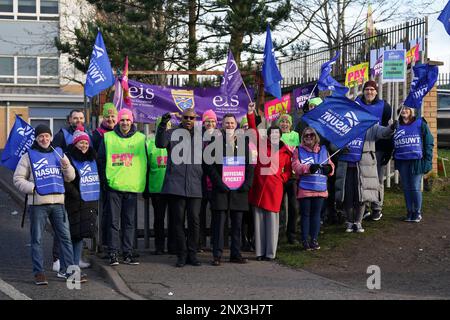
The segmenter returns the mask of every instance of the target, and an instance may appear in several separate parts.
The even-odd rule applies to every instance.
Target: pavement
[[[153,240],[149,249],[144,249],[143,240],[139,239],[137,248],[140,264],[135,266],[122,264],[114,267],[108,266],[108,259],[102,259],[100,254],[92,254],[88,256],[93,268],[88,270],[88,276],[91,280],[82,292],[69,293],[61,288],[52,294],[53,283],[46,288],[49,293],[45,298],[52,299],[97,299],[96,295],[102,295],[102,299],[161,300],[304,300],[317,299],[322,300],[335,299],[339,300],[384,299],[424,299],[433,297],[414,296],[388,293],[381,290],[363,290],[340,283],[300,269],[292,269],[281,265],[276,262],[256,261],[253,253],[248,253],[249,264],[230,264],[226,259],[230,254],[224,251],[224,261],[221,266],[216,267],[209,264],[212,258],[211,252],[206,251],[198,255],[202,265],[197,267],[187,265],[183,268],[175,268],[176,257],[172,255],[151,255]],[[21,245],[7,244],[0,238],[0,246],[11,250],[9,265],[14,265],[15,256],[20,252],[24,259],[19,268],[13,268],[4,272],[0,269],[0,279],[19,287],[26,294],[32,290],[36,290],[36,286],[31,281],[31,261],[24,245],[29,240],[28,229],[21,229]],[[23,204],[23,198],[12,185],[12,173],[7,169],[0,167],[0,199],[11,197],[2,203],[4,211],[16,210],[20,213],[8,216],[9,220],[14,219],[17,224],[15,229],[19,228]],[[51,247],[51,241],[47,240],[47,247]],[[5,230],[0,230],[0,234],[5,234]],[[8,232],[19,232],[17,229]],[[0,221],[0,225],[8,222]],[[51,254],[47,249],[47,255]]]

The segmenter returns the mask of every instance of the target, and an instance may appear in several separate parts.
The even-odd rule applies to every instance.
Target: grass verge
[[[406,210],[403,192],[399,186],[395,186],[390,189],[386,189],[382,219],[378,221],[364,221],[363,225],[365,232],[361,234],[351,233],[344,233],[344,225],[328,225],[322,227],[319,237],[319,241],[321,249],[317,251],[303,251],[300,245],[291,245],[287,243],[285,237],[281,237],[277,253],[277,260],[282,264],[296,268],[300,268],[317,261],[322,261],[326,263],[329,253],[335,250],[345,250],[345,246],[351,241],[357,241],[365,237],[369,237],[379,232],[383,232],[393,227],[406,216]],[[450,199],[449,195],[450,185],[450,178],[440,190],[423,193],[423,208],[424,216],[433,215],[448,214],[450,210]]]

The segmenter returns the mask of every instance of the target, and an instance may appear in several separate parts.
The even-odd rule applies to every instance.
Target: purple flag
[[[236,94],[239,89],[243,84],[243,80],[238,68],[237,64],[231,51],[229,50],[227,62],[224,73],[223,80],[221,86],[221,93],[229,98]]]
[[[238,90],[233,96],[229,98],[221,92],[220,88],[199,88],[177,87],[166,87],[146,84],[129,79],[129,91],[132,102],[132,107],[130,108],[133,112],[136,122],[150,123],[156,121],[156,118],[168,112],[176,112],[181,113],[188,108],[194,108],[197,113],[201,115],[208,109],[214,110],[220,122],[224,115],[228,113],[233,113],[239,121],[247,112],[248,105],[250,101],[243,87]],[[254,90],[249,87],[248,89],[251,96],[254,94]]]

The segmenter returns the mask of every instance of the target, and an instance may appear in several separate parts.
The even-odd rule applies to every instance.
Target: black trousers
[[[168,199],[169,201],[169,209],[170,215],[174,220],[174,224],[176,244],[176,250],[178,258],[195,260],[198,246],[199,236],[199,218],[200,214],[201,198],[192,198],[170,195]],[[186,242],[185,223],[185,215],[187,215],[188,225],[187,240]]]
[[[109,253],[117,253],[121,243],[122,253],[124,256],[132,254],[135,234],[135,213],[137,205],[137,193],[121,192],[109,190],[106,193],[107,208],[108,216],[108,225],[106,238]],[[122,231],[120,236],[120,230]]]
[[[165,225],[166,209],[168,205],[168,199],[167,195],[163,194],[156,193],[152,193],[151,198],[154,214],[154,222],[153,226],[155,234],[155,249],[158,251],[165,251]],[[168,218],[168,230],[167,243],[168,251],[175,252],[176,247],[175,238],[175,233],[173,219]]]
[[[206,192],[206,193],[201,200],[200,221],[200,227],[199,244],[199,248],[206,247],[207,245],[207,234],[208,236],[207,228],[206,223],[207,225],[207,209],[208,203],[211,203],[211,198],[212,196],[210,191]],[[211,227],[210,231],[213,228]]]
[[[294,179],[290,179],[284,186],[284,193],[280,215],[280,227],[282,232],[286,226],[286,236],[289,241],[296,239],[296,229],[298,214],[299,208],[298,210],[297,191],[297,181]],[[288,208],[286,208],[284,198],[284,197],[287,194],[288,201]],[[286,214],[287,216],[287,226],[286,223]]]
[[[224,229],[227,216],[227,211],[215,211],[212,213],[213,237],[213,256],[219,259],[222,255],[224,246]],[[241,256],[240,250],[241,244],[241,231],[243,212],[241,211],[230,211],[231,227],[231,238],[230,257],[234,258]]]
[[[242,236],[242,247],[248,249],[254,248],[254,209],[252,205],[249,205],[250,209],[251,210],[243,212],[242,223],[242,228],[241,232]]]

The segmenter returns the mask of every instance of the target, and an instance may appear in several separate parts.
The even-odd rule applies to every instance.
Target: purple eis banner
[[[318,91],[317,86],[313,85],[307,85],[309,86],[300,87],[293,90],[293,94],[294,104],[296,106],[296,110],[301,110],[303,106],[309,98],[310,97],[311,99],[317,97],[318,95]],[[311,93],[314,89],[314,93],[312,95]]]
[[[178,112],[181,114],[185,109],[193,107],[200,117],[206,110],[212,109],[216,113],[219,123],[225,114],[230,113],[234,114],[238,121],[246,114],[248,109],[249,99],[244,89],[240,89],[237,93],[228,99],[225,95],[221,95],[221,88],[198,88],[176,87],[166,87],[154,85],[150,85],[132,80],[129,80],[129,91],[132,102],[132,110],[134,115],[135,121],[145,123],[155,122],[157,118],[168,112]],[[251,88],[248,88],[250,95],[253,96],[255,91]]]

